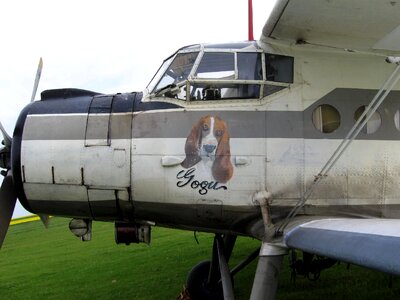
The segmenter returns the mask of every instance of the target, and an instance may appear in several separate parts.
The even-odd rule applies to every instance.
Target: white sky
[[[220,43],[247,40],[247,0],[175,0],[111,1],[93,0],[45,1],[13,0],[0,3],[0,120],[11,136],[18,114],[30,100],[34,79],[39,58],[43,57],[44,65],[36,99],[40,99],[40,92],[47,89],[67,87],[81,88],[106,93],[142,91],[148,83],[164,59],[182,46],[198,43]],[[254,22],[254,36],[257,40],[261,34],[261,30],[276,0],[253,0]],[[13,217],[27,214],[18,204]]]

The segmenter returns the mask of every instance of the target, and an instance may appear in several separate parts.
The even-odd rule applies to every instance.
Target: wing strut
[[[323,167],[309,187],[303,194],[297,203],[282,223],[278,228],[276,234],[281,235],[283,231],[290,221],[304,205],[307,200],[311,195],[313,191],[320,181],[327,176],[329,172],[348,147],[361,131],[397,83],[400,78],[400,57],[389,57],[385,59],[389,63],[395,63],[397,66],[393,72],[375,96],[346,136]]]

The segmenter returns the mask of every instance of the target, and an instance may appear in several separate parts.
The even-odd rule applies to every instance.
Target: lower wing
[[[285,242],[288,247],[354,264],[378,270],[396,275],[400,275],[400,220],[394,219],[323,219],[305,223],[294,228],[285,234]]]

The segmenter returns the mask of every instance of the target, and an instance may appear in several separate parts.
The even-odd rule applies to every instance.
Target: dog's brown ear
[[[186,140],[185,147],[185,151],[186,157],[182,163],[181,162],[181,166],[185,168],[189,168],[193,166],[198,163],[201,159],[199,155],[199,151],[201,134],[201,122],[201,118],[200,121],[193,125],[192,129],[189,135]]]
[[[221,183],[225,183],[230,180],[233,175],[233,166],[231,162],[231,157],[229,139],[230,139],[228,129],[224,121],[218,119],[223,122],[224,128],[224,132],[220,140],[217,148],[214,162],[212,166],[212,172],[214,179]]]

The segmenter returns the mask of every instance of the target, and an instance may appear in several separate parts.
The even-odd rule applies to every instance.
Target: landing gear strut
[[[215,300],[226,299],[234,299],[232,277],[228,265],[229,259],[236,241],[236,235],[225,235],[223,238],[220,234],[216,234],[214,240],[212,255],[212,261],[204,261],[195,266],[190,272],[187,281],[187,288],[193,300],[208,299]]]
[[[284,255],[286,255],[288,251],[286,248],[280,247],[276,245],[268,243],[263,243],[260,251],[258,264],[254,280],[250,300],[259,300],[263,299],[268,300],[272,300],[276,298],[276,294],[278,283],[278,278],[280,271]]]
[[[233,276],[259,256],[259,260],[251,294],[251,300],[265,299],[270,300],[275,299],[279,273],[283,257],[287,253],[287,249],[268,243],[263,243],[261,248],[257,249],[235,267],[230,270],[228,266],[229,259],[236,241],[236,235],[225,235],[223,238],[220,234],[216,234],[214,241],[211,261],[204,261],[195,266],[190,272],[187,281],[187,289],[190,295],[193,300],[209,299],[214,300],[234,300],[233,281]]]

